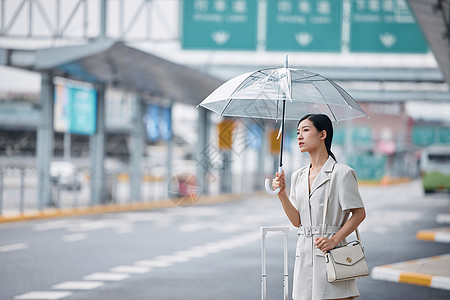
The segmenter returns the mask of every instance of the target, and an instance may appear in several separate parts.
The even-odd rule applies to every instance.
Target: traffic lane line
[[[98,287],[103,286],[104,283],[99,281],[67,281],[52,286],[53,289],[60,290],[89,290],[94,289]]]
[[[82,233],[78,233],[76,234],[66,235],[62,237],[62,238],[64,242],[72,242],[79,241],[87,239],[87,234]]]
[[[375,267],[372,270],[372,277],[373,279],[424,286],[441,289],[450,290],[450,254],[438,256],[387,265]],[[417,271],[419,270],[427,270],[427,273]]]
[[[9,252],[13,251],[22,250],[28,248],[28,244],[24,243],[17,243],[13,244],[0,246],[0,252]]]
[[[438,228],[418,231],[416,235],[416,238],[420,240],[439,242],[444,243],[450,243],[450,227],[445,227],[441,228]]]
[[[51,291],[34,291],[28,293],[22,294],[14,297],[14,299],[23,300],[25,299],[30,300],[38,299],[51,300],[55,300],[63,298],[69,296],[73,294],[72,292],[64,291],[59,292]]]

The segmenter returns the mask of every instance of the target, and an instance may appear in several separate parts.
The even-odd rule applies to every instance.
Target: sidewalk
[[[450,290],[450,254],[397,263],[389,265],[379,266],[372,269],[372,278],[374,279],[402,283],[412,284],[448,290]],[[444,243],[450,243],[450,227],[420,230],[416,234],[416,239]],[[448,223],[448,215],[439,214],[436,219],[438,223]]]
[[[376,267],[372,269],[372,278],[374,279],[395,282],[419,285],[424,286],[443,289],[450,290],[450,254],[415,260]]]

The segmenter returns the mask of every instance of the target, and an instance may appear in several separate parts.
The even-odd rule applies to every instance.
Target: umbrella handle
[[[280,188],[278,188],[274,190],[271,189],[270,182],[268,178],[266,178],[265,181],[265,188],[268,194],[269,192],[269,194],[274,196],[276,195],[280,192]],[[280,174],[282,172],[282,168],[280,166],[279,171]]]

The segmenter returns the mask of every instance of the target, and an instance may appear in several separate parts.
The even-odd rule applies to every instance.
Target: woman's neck
[[[311,163],[311,169],[321,169],[328,159],[329,156],[327,151],[325,150],[327,149],[320,150],[313,152],[310,153]]]

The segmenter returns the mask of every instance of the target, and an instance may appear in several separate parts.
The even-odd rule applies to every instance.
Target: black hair
[[[333,135],[333,128],[332,123],[330,119],[327,115],[323,114],[308,114],[304,116],[303,116],[298,123],[297,127],[298,127],[300,123],[306,119],[307,119],[312,122],[315,128],[320,132],[324,130],[327,132],[326,138],[325,139],[325,143],[326,149],[328,153],[333,159],[337,161],[335,155],[332,153],[331,148],[332,141]]]

